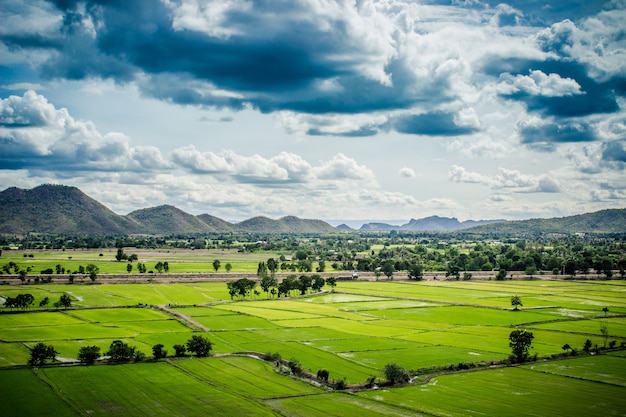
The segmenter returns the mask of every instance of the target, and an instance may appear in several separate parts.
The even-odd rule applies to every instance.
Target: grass
[[[81,346],[96,344],[104,352],[113,339],[122,339],[151,357],[151,347],[160,342],[173,355],[173,344],[183,344],[195,333],[171,315],[142,304],[170,304],[172,309],[212,330],[205,334],[213,343],[215,354],[252,351],[279,354],[285,359],[297,358],[308,372],[328,368],[331,379],[360,383],[372,376],[382,378],[382,367],[394,362],[408,369],[443,368],[460,363],[499,361],[509,356],[508,335],[516,326],[534,332],[532,354],[547,355],[563,352],[561,348],[566,343],[580,351],[586,338],[602,348],[601,325],[607,325],[610,341],[626,342],[626,319],[619,313],[626,310],[626,284],[621,281],[600,282],[540,281],[474,282],[339,282],[337,292],[286,299],[255,299],[231,302],[224,283],[167,284],[64,285],[54,284],[0,287],[2,297],[30,291],[37,299],[70,293],[76,306],[129,307],[0,314],[0,367],[26,363],[29,347],[40,340],[53,345],[64,359],[73,359]],[[19,375],[24,384],[50,386],[71,413],[103,415],[166,415],[179,408],[178,414],[232,414],[232,404],[242,404],[241,412],[251,415],[364,415],[401,415],[576,415],[597,414],[616,415],[623,403],[626,369],[626,354],[622,350],[605,355],[531,364],[520,367],[438,376],[427,384],[351,395],[331,394],[276,373],[271,364],[248,358],[183,359],[166,362],[67,368],[40,368],[35,378]],[[510,294],[520,294],[524,305],[521,311],[510,311]],[[0,382],[4,386],[11,375],[12,369],[0,369]],[[100,390],[101,395],[82,392]],[[602,307],[610,308],[606,318]]]
[[[440,376],[431,380],[427,385],[359,393],[358,396],[413,410],[416,414],[468,416],[482,415],[503,416],[586,416],[596,415],[621,416],[626,408],[626,400],[623,387],[544,373],[521,368],[500,369]]]
[[[198,415],[229,415],[235,405],[239,413],[244,415],[267,416],[277,415],[270,408],[256,401],[235,394],[215,386],[211,386],[181,370],[164,362],[158,363],[144,363],[128,365],[40,369],[41,378],[48,383],[58,392],[62,392],[76,404],[76,408],[87,411],[89,415],[102,416],[147,416]]]

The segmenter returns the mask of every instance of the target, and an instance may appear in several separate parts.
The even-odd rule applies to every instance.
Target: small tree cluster
[[[204,357],[208,356],[212,348],[212,342],[208,339],[202,336],[198,335],[194,335],[186,342],[187,351],[188,351],[196,355],[194,356]]]
[[[120,340],[114,340],[110,345],[109,350],[104,354],[110,357],[111,360],[116,361],[127,361],[131,360],[140,361],[146,356],[142,352],[138,351],[135,346],[131,346],[124,342]]]
[[[54,360],[58,353],[53,346],[38,342],[31,350],[29,359],[28,364],[32,366],[39,366],[44,364],[46,360]]]
[[[227,283],[227,287],[232,300],[237,295],[243,298],[249,295],[253,291],[256,286],[256,282],[251,280],[247,278],[241,278],[241,279]]]
[[[169,272],[169,263],[166,261],[160,261],[156,263],[154,268],[156,269],[158,273],[160,273],[165,272],[165,273]]]
[[[70,296],[67,294],[62,294],[59,299],[59,300],[54,303],[54,307],[58,308],[62,307],[66,308],[71,307],[72,300]]]
[[[34,301],[34,296],[29,293],[24,294],[19,294],[15,297],[8,297],[5,299],[4,306],[8,308],[19,308],[24,310],[32,305]]]
[[[92,346],[82,346],[79,350],[77,358],[80,362],[85,363],[90,365],[94,363],[100,356],[100,347],[94,345]]]
[[[391,384],[405,383],[410,380],[410,376],[407,370],[398,365],[394,363],[385,365],[383,371],[386,378]]]

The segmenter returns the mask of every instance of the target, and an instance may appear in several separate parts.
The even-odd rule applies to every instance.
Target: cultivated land
[[[72,297],[72,307],[66,310],[30,308],[28,312],[11,312],[4,308],[0,318],[0,398],[3,416],[80,416],[263,415],[312,416],[472,416],[476,415],[537,416],[626,415],[626,355],[623,350],[602,350],[594,356],[581,352],[586,339],[601,348],[615,340],[616,347],[626,342],[626,281],[430,281],[417,282],[397,281],[339,282],[335,291],[290,298],[267,299],[265,293],[242,300],[231,300],[225,283],[205,282],[173,284],[125,284],[83,285],[51,284],[0,286],[0,296],[7,297],[27,292],[33,294],[36,304],[47,295],[53,302],[65,293]],[[203,334],[213,342],[212,358],[176,358],[127,364],[74,365],[80,346],[97,345],[105,352],[113,340],[121,339],[151,357],[151,346],[161,342],[172,355],[174,344],[183,344],[194,334]],[[283,359],[297,359],[312,374],[325,367],[333,381],[346,380],[349,391],[334,391],[287,375],[272,363],[250,356],[248,352],[279,353]],[[535,336],[531,353],[541,360],[516,367],[502,367],[498,364],[510,354],[508,335],[515,328],[530,330]],[[384,381],[383,367],[391,362],[413,371],[418,375],[409,386],[362,389],[362,384],[373,376],[378,384]],[[30,347],[40,341],[53,345],[63,366],[26,367]],[[548,361],[540,359],[562,353],[565,343],[580,352],[578,356]],[[522,310],[513,312],[510,301],[515,294],[523,300]],[[601,327],[608,329],[608,339],[603,337]]]

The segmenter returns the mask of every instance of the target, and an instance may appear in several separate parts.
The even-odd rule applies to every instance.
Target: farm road
[[[193,330],[198,330],[208,332],[211,330],[209,328],[196,321],[191,317],[174,310],[167,306],[163,305],[153,305],[154,308],[172,316],[178,321],[185,326]]]

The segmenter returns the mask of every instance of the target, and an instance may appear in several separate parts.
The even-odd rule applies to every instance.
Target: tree
[[[28,364],[32,366],[39,366],[44,364],[47,359],[54,360],[58,353],[52,345],[47,345],[42,342],[38,342],[31,350],[29,359]]]
[[[45,297],[39,302],[39,306],[42,307],[44,307],[48,305],[50,301],[49,298],[50,297]]]
[[[584,344],[583,347],[583,351],[587,353],[589,353],[592,347],[592,343],[591,340],[587,339]]]
[[[607,326],[603,324],[600,328],[600,331],[602,335],[604,343],[603,347],[606,348],[607,343],[609,336],[608,330]]]
[[[232,264],[230,263],[226,263],[225,266],[226,271],[229,272],[232,270]]]
[[[134,358],[136,359],[141,356],[137,351],[135,346],[130,346],[126,343],[120,340],[114,340],[110,345],[109,350],[105,354],[106,356],[110,356],[111,360],[116,361],[126,361],[130,360]]]
[[[212,342],[208,339],[202,336],[198,335],[194,335],[186,342],[187,350],[192,353],[193,353],[197,356],[201,357],[205,357],[209,355],[209,354],[212,349]]]
[[[247,278],[241,278],[241,279],[227,283],[227,287],[230,295],[232,299],[235,295],[239,295],[243,298],[250,294],[250,292],[256,287],[256,282],[251,280]]]
[[[395,363],[385,365],[383,371],[386,378],[391,384],[401,383],[405,383],[410,380],[410,376],[408,372],[403,368]]]
[[[503,269],[500,269],[496,277],[496,280],[505,280],[507,275],[507,270],[502,268]]]
[[[293,374],[297,375],[301,373],[303,369],[301,364],[300,361],[295,358],[291,358],[288,363],[288,366]]]
[[[266,275],[262,277],[260,285],[263,291],[267,293],[269,297],[269,295],[270,289],[275,288],[278,284],[277,279],[273,276]]]
[[[168,351],[164,350],[164,345],[162,344],[157,344],[152,347],[153,355],[156,360],[167,357],[167,352]]]
[[[160,261],[156,263],[154,267],[157,271],[158,273],[162,273],[164,268],[164,265],[162,261]]]
[[[408,270],[408,276],[409,280],[413,280],[420,281],[423,279],[423,266],[420,264],[415,263],[415,264],[410,265],[409,269]]]
[[[302,295],[306,294],[306,293],[311,286],[312,284],[312,277],[304,275],[303,275],[299,277],[299,289]]]
[[[262,261],[258,263],[257,272],[257,276],[263,277],[263,276],[267,275],[267,266],[265,262]]]
[[[328,370],[323,368],[317,371],[317,377],[318,379],[323,381],[328,382],[329,376],[329,372]]]
[[[92,365],[100,356],[100,347],[93,345],[95,346],[82,346],[79,350],[77,357],[80,362]]]
[[[266,264],[267,270],[269,270],[272,275],[276,275],[275,274],[279,266],[279,263],[273,258],[269,258]]]
[[[313,281],[311,286],[313,290],[317,291],[317,292],[321,291],[322,287],[326,284],[324,280],[321,276],[316,274],[317,275],[312,275],[311,277]]]
[[[130,273],[131,273],[133,268],[133,264],[129,262],[126,267],[127,272]]]
[[[509,337],[510,341],[509,345],[512,349],[512,355],[517,363],[521,363],[527,361],[529,358],[529,350],[532,346],[532,341],[534,337],[533,333],[525,330],[515,330],[510,333]]]
[[[515,295],[511,297],[511,304],[514,308],[514,310],[518,310],[518,306],[519,307],[523,306],[521,299],[521,297],[517,295]]]
[[[163,269],[165,273],[168,273],[169,271],[169,265],[168,261],[164,261],[163,264]]]
[[[99,267],[98,267],[94,264],[88,264],[86,268],[86,271],[90,278],[93,283],[96,279],[99,272]]]
[[[394,262],[393,260],[386,260],[383,264],[381,269],[383,273],[387,276],[387,278],[391,280],[393,279],[393,275],[395,271],[395,267]]]
[[[337,284],[336,278],[334,277],[328,277],[326,280],[326,284],[330,286],[333,292]]]
[[[607,313],[609,312],[609,308],[605,306],[605,307],[602,308],[602,310],[604,313],[605,317],[607,317]]]
[[[175,356],[177,357],[181,357],[185,356],[186,350],[186,349],[185,345],[179,344],[175,344],[173,347],[175,351]]]
[[[566,343],[562,346],[562,350],[566,351],[566,352],[572,349],[570,345]]]
[[[214,260],[212,264],[215,271],[216,272],[218,271],[221,265],[221,263],[218,259]]]
[[[120,262],[123,260],[127,260],[128,258],[129,257],[125,254],[123,249],[118,247],[117,252],[115,257],[118,262]]]
[[[62,294],[60,297],[58,303],[60,304],[57,306],[61,306],[65,308],[71,307],[71,303],[72,303],[71,297],[67,294]]]

